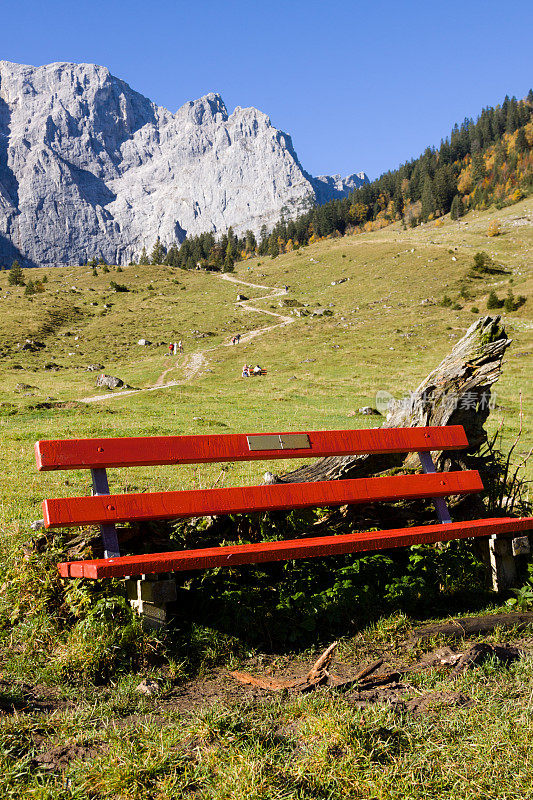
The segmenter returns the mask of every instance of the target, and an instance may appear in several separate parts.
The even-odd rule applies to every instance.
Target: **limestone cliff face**
[[[255,108],[237,108],[229,115],[220,95],[214,93],[185,104],[174,114],[143,97],[103,67],[87,64],[56,63],[37,68],[0,61],[0,264],[9,264],[15,256],[27,264],[50,265],[82,263],[96,255],[118,265],[138,256],[143,246],[150,248],[158,235],[165,245],[203,231],[224,232],[231,224],[237,232],[274,225],[283,209],[286,217],[295,215],[313,203],[346,195],[363,176],[311,178],[301,167],[289,136],[273,127],[268,117]]]

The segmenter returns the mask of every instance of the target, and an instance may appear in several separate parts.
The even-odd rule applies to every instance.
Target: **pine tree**
[[[251,230],[247,230],[245,236],[245,243],[246,251],[251,253],[255,251],[257,247],[256,239],[254,234]]]
[[[164,260],[164,264],[170,266],[176,267],[179,266],[179,249],[174,243],[169,249]]]
[[[144,266],[151,264],[146,251],[146,248],[143,246],[141,254],[139,260],[139,265]]]
[[[24,285],[24,276],[23,271],[18,261],[14,260],[9,271],[8,280],[9,285]]]
[[[435,199],[433,193],[432,182],[430,176],[426,175],[421,197],[422,207],[422,217],[426,222],[430,215],[434,214],[436,207]]]
[[[234,270],[234,264],[233,260],[230,255],[226,254],[223,266],[223,271],[224,273],[233,272]]]
[[[450,215],[452,220],[456,220],[463,215],[463,205],[460,195],[455,195],[452,202],[451,206]]]
[[[279,249],[279,245],[277,237],[274,233],[270,236],[269,241],[268,252],[271,258],[276,258],[279,254],[280,250]]]
[[[153,265],[160,265],[163,263],[166,253],[166,249],[162,244],[158,236],[156,241],[154,244],[151,255],[150,262]]]
[[[527,139],[525,133],[523,126],[517,132],[516,137],[515,144],[517,152],[523,152],[528,151],[529,147]]]

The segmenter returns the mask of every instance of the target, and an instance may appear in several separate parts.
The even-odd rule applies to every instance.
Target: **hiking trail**
[[[214,346],[180,358],[179,361],[166,368],[159,376],[154,385],[137,389],[127,389],[81,398],[79,402],[91,403],[112,398],[169,388],[192,380],[208,363],[205,353],[213,351],[220,347],[232,346],[231,341],[226,341]],[[239,306],[246,311],[266,314],[280,320],[279,322],[249,331],[241,335],[240,343],[249,342],[254,338],[276,328],[288,325],[294,321],[294,317],[256,307],[252,303],[262,300],[281,296],[286,294],[285,289],[256,284],[239,279],[225,273],[215,276],[229,282],[254,288],[267,290],[269,294],[249,300],[236,301],[235,305]],[[182,366],[184,373],[184,380],[176,380],[165,382],[167,374]]]

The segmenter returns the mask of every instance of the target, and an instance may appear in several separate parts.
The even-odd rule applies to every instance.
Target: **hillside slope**
[[[507,440],[517,434],[522,406],[524,432],[518,451],[525,456],[532,443],[528,422],[533,411],[531,379],[533,335],[531,254],[533,250],[533,198],[501,211],[471,212],[463,219],[404,230],[395,225],[379,231],[323,241],[275,259],[256,259],[238,264],[231,283],[220,274],[151,266],[97,271],[96,278],[88,267],[31,270],[25,277],[48,277],[43,292],[27,296],[24,287],[8,286],[6,272],[0,273],[0,331],[1,355],[0,413],[6,458],[5,513],[26,519],[38,517],[43,479],[52,492],[62,490],[60,475],[35,476],[31,444],[35,439],[100,434],[185,433],[359,427],[380,424],[379,418],[359,415],[358,408],[375,404],[377,390],[386,390],[398,397],[412,390],[452,347],[479,314],[486,313],[491,290],[502,300],[511,292],[530,298],[515,311],[498,310],[513,341],[496,392],[497,407],[488,419],[494,431],[504,418]],[[119,377],[138,391],[126,393],[95,388],[95,376],[101,372]],[[471,277],[474,254],[481,250],[491,255],[501,272]],[[184,468],[171,477],[166,469],[150,471],[149,483],[196,480],[194,469]],[[262,472],[259,465],[231,465],[225,481],[249,480]],[[245,380],[240,378],[243,362],[266,366],[268,378]],[[175,358],[167,356],[169,342],[184,340],[185,353]],[[230,344],[235,333],[257,332],[237,346]],[[502,234],[490,238],[486,231],[498,219]],[[27,487],[39,482],[39,490],[28,498]],[[101,395],[103,400],[87,404],[78,401]],[[249,300],[237,304],[237,294],[244,293]],[[294,321],[285,325],[274,313]],[[115,292],[112,282],[129,290]],[[142,338],[153,344],[139,345]]]

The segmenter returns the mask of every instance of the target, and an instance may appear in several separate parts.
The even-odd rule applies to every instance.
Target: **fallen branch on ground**
[[[429,624],[416,628],[406,641],[413,642],[441,635],[457,638],[464,638],[482,633],[488,633],[499,627],[507,628],[516,626],[519,630],[533,623],[533,612],[512,612],[476,617],[453,619],[443,623]]]

